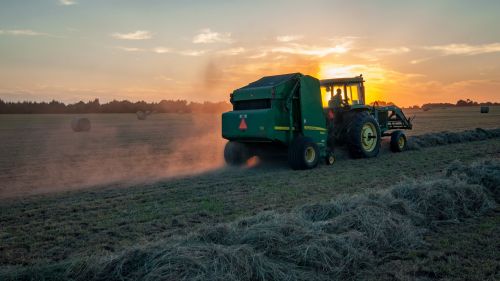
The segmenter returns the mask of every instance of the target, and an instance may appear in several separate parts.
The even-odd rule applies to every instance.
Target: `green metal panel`
[[[246,100],[263,99],[268,99],[272,98],[272,93],[273,89],[271,88],[248,88],[246,89],[239,89],[234,91],[233,94],[233,100],[236,101]]]
[[[222,117],[222,134],[225,139],[247,142],[256,142],[265,141],[280,142],[286,144],[299,134],[312,138],[320,146],[321,154],[325,154],[326,141],[327,137],[326,120],[323,112],[319,81],[313,77],[300,74],[289,74],[265,77],[233,92],[232,101],[241,101],[267,98],[271,99],[271,109],[236,110],[224,113]],[[240,127],[243,118],[247,128]]]
[[[301,119],[299,123],[304,136],[310,137],[323,149],[326,145],[327,133],[325,116],[323,111],[319,80],[310,76],[304,76],[300,78],[300,117]]]
[[[250,141],[271,141],[275,139],[273,111],[272,109],[261,109],[257,110],[242,110],[223,113],[222,118],[222,136],[227,139],[231,140]],[[242,129],[240,126],[242,123],[243,118],[247,128]]]
[[[288,74],[264,77],[244,87],[238,89],[234,91],[232,96],[234,101],[247,100],[259,99],[272,98],[283,98],[290,94],[290,90],[292,89],[295,82],[298,77],[303,75],[299,73],[291,73],[293,74]]]

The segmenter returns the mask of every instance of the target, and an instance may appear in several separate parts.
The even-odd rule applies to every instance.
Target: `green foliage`
[[[107,103],[101,104],[97,98],[96,100],[85,102],[81,101],[73,104],[66,104],[54,100],[50,102],[33,102],[29,101],[17,102],[5,102],[0,99],[0,114],[43,114],[66,113],[135,113],[139,111],[147,111],[165,113],[188,113],[192,112],[201,113],[220,113],[229,110],[231,106],[228,102],[189,102],[185,100],[163,100],[158,103],[154,102],[148,103],[144,101],[132,102],[126,100],[120,101],[114,100]]]

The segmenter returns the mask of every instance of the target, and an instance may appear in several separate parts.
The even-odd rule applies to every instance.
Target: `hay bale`
[[[150,111],[140,111],[136,112],[136,113],[138,120],[146,120],[148,116],[152,114],[152,112]]]
[[[482,113],[489,113],[489,107],[487,106],[481,106],[480,111]]]
[[[138,120],[146,120],[147,116],[148,116],[145,112],[141,111],[137,111],[139,112],[136,112],[136,117],[137,115]]]
[[[89,119],[87,118],[74,118],[71,123],[71,127],[74,132],[80,132],[89,131],[91,128],[91,123]]]

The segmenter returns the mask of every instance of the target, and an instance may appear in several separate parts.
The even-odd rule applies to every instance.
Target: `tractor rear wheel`
[[[397,131],[392,132],[391,137],[390,145],[391,151],[396,152],[401,152],[405,150],[407,146],[407,139],[405,135],[402,131],[397,130]]]
[[[292,169],[296,170],[300,170],[311,169],[317,166],[319,161],[320,155],[319,149],[317,145],[311,138],[299,136],[293,140],[291,144],[288,149],[288,160],[290,165]]]
[[[230,141],[226,143],[224,150],[224,157],[225,161],[228,165],[235,166],[240,166],[246,163],[246,162],[250,157],[249,149],[248,149],[247,145],[246,145],[242,143],[233,141]]]
[[[376,120],[372,116],[367,113],[363,112],[364,113],[359,113],[354,116],[350,127],[348,131],[349,132],[348,139],[348,144],[350,153],[353,158],[367,158],[374,157],[378,155],[380,149],[381,135],[379,126]]]

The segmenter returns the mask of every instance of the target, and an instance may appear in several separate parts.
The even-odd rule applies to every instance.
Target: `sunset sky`
[[[377,100],[392,101],[402,106],[434,102],[455,102],[459,99],[469,98],[479,101],[500,101],[500,1],[496,0],[361,1],[303,0],[255,0],[249,1],[227,0],[140,1],[124,0],[2,0],[0,4],[0,99],[11,101],[29,100],[46,101],[54,99],[69,102],[98,98],[103,102],[118,99],[157,101],[164,99],[186,99],[192,101],[226,101],[231,91],[265,75],[300,72],[322,78],[342,77],[363,74],[367,82],[368,101]]]

